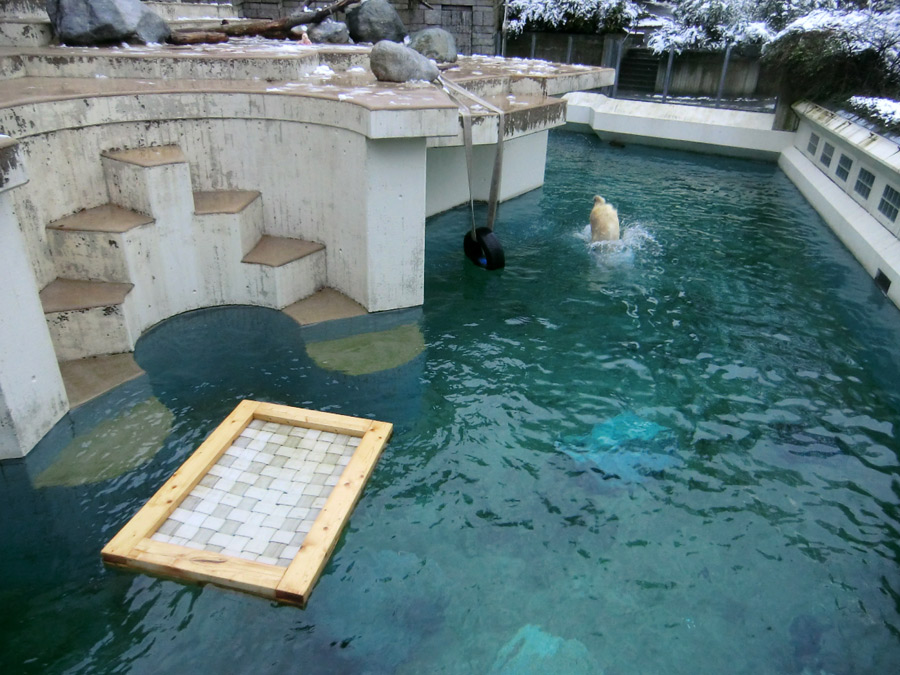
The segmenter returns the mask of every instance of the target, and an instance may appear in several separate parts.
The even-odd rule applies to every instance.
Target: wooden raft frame
[[[304,607],[314,586],[325,566],[393,430],[393,424],[244,399],[101,551],[102,559],[108,565],[129,568],[191,582],[209,583]],[[288,567],[283,567],[154,540],[152,536],[254,419],[362,438],[305,538],[298,553]]]

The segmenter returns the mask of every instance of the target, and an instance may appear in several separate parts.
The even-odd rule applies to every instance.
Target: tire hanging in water
[[[499,201],[499,191],[502,174],[503,143],[505,128],[505,115],[503,111],[455,84],[440,76],[440,81],[447,93],[459,106],[463,121],[463,133],[467,168],[471,229],[464,237],[464,253],[476,265],[489,270],[502,269],[505,265],[505,257],[501,243],[493,232]],[[473,151],[471,113],[469,106],[462,102],[460,96],[468,98],[484,108],[498,114],[498,138],[488,203],[487,223],[485,227],[477,227],[475,222],[473,188]]]

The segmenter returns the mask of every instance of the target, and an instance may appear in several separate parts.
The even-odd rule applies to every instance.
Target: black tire
[[[476,228],[474,239],[471,231],[464,236],[464,253],[474,264],[489,270],[502,269],[505,265],[505,255],[499,240],[488,227]]]

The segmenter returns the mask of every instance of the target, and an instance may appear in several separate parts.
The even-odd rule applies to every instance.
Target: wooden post
[[[573,44],[574,36],[570,34],[568,37],[567,47],[566,64],[572,64]]]
[[[531,34],[530,58],[533,59],[535,58],[536,46],[537,36],[536,32]]]

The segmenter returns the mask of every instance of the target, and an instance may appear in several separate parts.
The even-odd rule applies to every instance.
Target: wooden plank
[[[277,423],[303,427],[358,437],[362,436],[373,426],[373,421],[369,420],[336,414],[268,403],[260,403],[255,413],[255,418]]]
[[[210,583],[256,594],[274,599],[276,587],[285,573],[286,568],[162,542],[144,538],[132,550],[132,558],[127,562],[126,567],[162,575],[179,580],[198,583]]]
[[[276,596],[279,600],[305,606],[312,589],[324,568],[353,509],[358,501],[379,457],[392,433],[393,425],[388,423],[373,421],[334,488],[305,539],[298,554],[291,563],[276,589]]]
[[[160,525],[168,518],[184,497],[188,495],[253,418],[259,402],[246,400],[241,402],[227,418],[223,421],[169,479],[112,539],[101,551],[103,560],[113,564],[126,564],[128,555],[137,543],[153,534]]]

